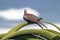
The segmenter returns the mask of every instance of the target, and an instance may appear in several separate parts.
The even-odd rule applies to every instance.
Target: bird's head
[[[24,9],[24,14],[27,14],[27,9]]]

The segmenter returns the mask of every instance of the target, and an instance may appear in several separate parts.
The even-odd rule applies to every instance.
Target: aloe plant
[[[44,30],[54,33],[59,36],[60,36],[60,33],[56,31],[48,29],[44,29]]]
[[[0,40],[10,40],[8,39],[12,38],[16,36],[19,36],[19,34],[21,38],[21,35],[29,34],[37,34],[42,36],[43,37],[48,39],[49,40],[60,40],[60,33],[57,32],[53,30],[45,29],[44,30],[38,29],[31,29],[19,30],[20,29],[25,26],[30,24],[28,22],[25,22],[21,23],[14,27],[8,32],[4,34],[1,34],[0,36]],[[54,24],[50,22],[44,21],[41,22],[47,23],[52,25],[58,29],[60,32],[60,28]],[[26,38],[26,40],[35,40],[35,38],[33,37],[31,38]],[[40,40],[38,39],[40,38],[36,39],[36,40]],[[42,40],[44,39],[39,39]],[[26,35],[26,36],[27,36],[28,35]],[[14,40],[15,40],[15,39],[14,38]]]
[[[2,40],[10,38],[18,35],[29,34],[35,34],[33,33],[38,34],[42,35],[42,36],[47,38],[51,40],[57,38],[57,36],[59,40],[60,38],[58,35],[57,35],[51,32],[45,30],[35,29],[24,29],[26,30],[21,30],[10,34],[2,38]]]

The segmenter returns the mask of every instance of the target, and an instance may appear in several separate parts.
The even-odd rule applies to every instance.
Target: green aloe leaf
[[[51,32],[45,30],[35,29],[24,29],[26,30],[21,30],[10,34],[2,38],[1,40],[4,40],[18,35],[29,34],[39,34],[44,37],[50,39],[48,40],[53,40],[51,39],[55,40],[60,39],[60,37],[57,35]]]

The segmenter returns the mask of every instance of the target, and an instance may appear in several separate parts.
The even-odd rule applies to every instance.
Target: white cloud
[[[5,28],[7,29],[3,28],[0,28],[0,34],[5,33],[7,33],[9,29]]]
[[[39,16],[39,13],[33,9],[28,7],[25,8],[17,9],[15,9],[13,8],[5,10],[0,11],[0,17],[2,17],[9,20],[22,20],[23,19],[24,9],[27,9],[29,13],[31,13],[37,16]]]

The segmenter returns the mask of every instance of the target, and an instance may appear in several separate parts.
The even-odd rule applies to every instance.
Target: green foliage
[[[29,23],[28,22],[23,22],[17,25],[10,30],[11,31],[7,32],[8,33],[0,34],[0,40],[11,40],[12,39],[12,40],[44,40],[43,38],[46,38],[47,40],[60,40],[60,33],[59,33],[53,30],[50,30],[50,29],[43,29],[43,30],[42,29],[24,29],[24,30],[18,30],[27,25],[29,25]],[[55,27],[60,31],[60,28],[54,24],[46,21],[42,21],[42,22],[50,24],[52,25]],[[43,38],[37,36],[35,36],[31,34],[35,34],[35,35],[38,34],[39,36],[42,36]],[[30,24],[31,24],[31,23]]]

